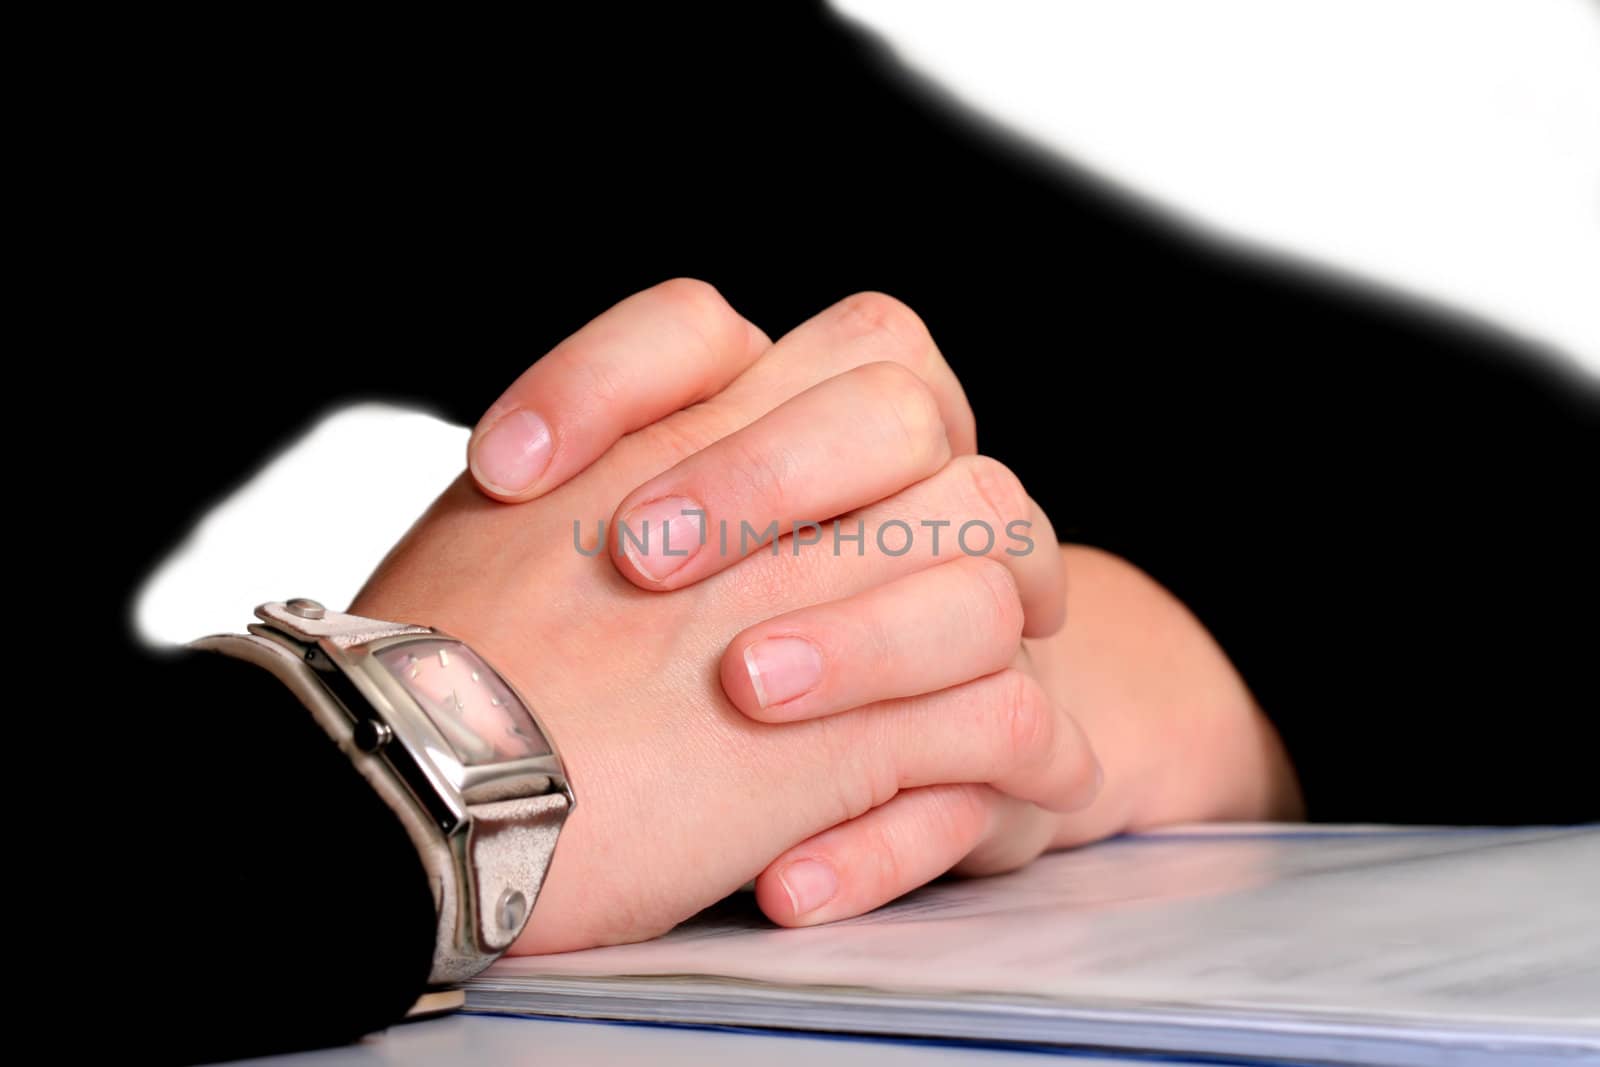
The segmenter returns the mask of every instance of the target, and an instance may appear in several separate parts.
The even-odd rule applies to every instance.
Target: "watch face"
[[[450,744],[463,766],[483,765],[548,755],[551,750],[529,712],[504,681],[466,646],[453,640],[427,638],[385,648],[375,658],[413,697]]]

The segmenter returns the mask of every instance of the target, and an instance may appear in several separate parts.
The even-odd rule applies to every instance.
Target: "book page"
[[[748,899],[731,901],[653,942],[554,956],[503,960],[484,976],[489,984],[511,989],[519,978],[699,975],[779,986],[833,987],[1089,1007],[1137,1007],[1419,1023],[1557,1027],[1563,1033],[1600,1034],[1600,828],[1513,830],[1410,830],[1213,826],[1129,837],[1043,857],[1021,872],[996,878],[941,882],[863,917],[809,929],[783,931],[762,919]]]

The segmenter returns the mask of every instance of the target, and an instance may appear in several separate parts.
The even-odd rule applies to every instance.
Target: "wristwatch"
[[[438,919],[430,985],[458,983],[482,970],[508,948],[525,927],[549,867],[562,825],[576,803],[557,751],[531,708],[480,655],[461,641],[434,629],[334,612],[309,599],[261,604],[247,634],[217,634],[191,642],[191,646],[248,661],[275,674],[294,694],[404,826],[431,884]]]

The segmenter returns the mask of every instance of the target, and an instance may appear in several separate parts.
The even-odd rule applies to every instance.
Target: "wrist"
[[[1162,586],[1124,559],[1098,549],[1072,545],[1062,547],[1068,578],[1066,625],[1052,637],[1029,644],[1045,687],[1074,713],[1098,754],[1106,775],[1102,794],[1088,810],[1063,817],[1055,845],[1072,845],[1121,832],[1182,822],[1216,820],[1293,820],[1304,816],[1298,785],[1280,740],[1231,662],[1197,618]]]

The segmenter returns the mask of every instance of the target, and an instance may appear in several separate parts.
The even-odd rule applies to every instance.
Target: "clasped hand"
[[[1118,831],[1145,818],[1131,802],[1097,803],[1104,775],[1087,731],[1066,708],[1074,685],[1059,656],[1066,603],[1063,554],[1047,519],[1005,466],[975,454],[974,420],[960,386],[917,316],[890,297],[863,293],[832,306],[773,344],[706,284],[678,279],[632,296],[589,323],[525,372],[483,417],[469,445],[470,466],[381,563],[350,610],[439,627],[478,647],[530,701],[559,747],[579,798],[519,952],[559,951],[654,937],[755,877],[758,904],[778,924],[805,925],[860,914],[947,871],[981,874],[1013,869],[1050,847]]]

